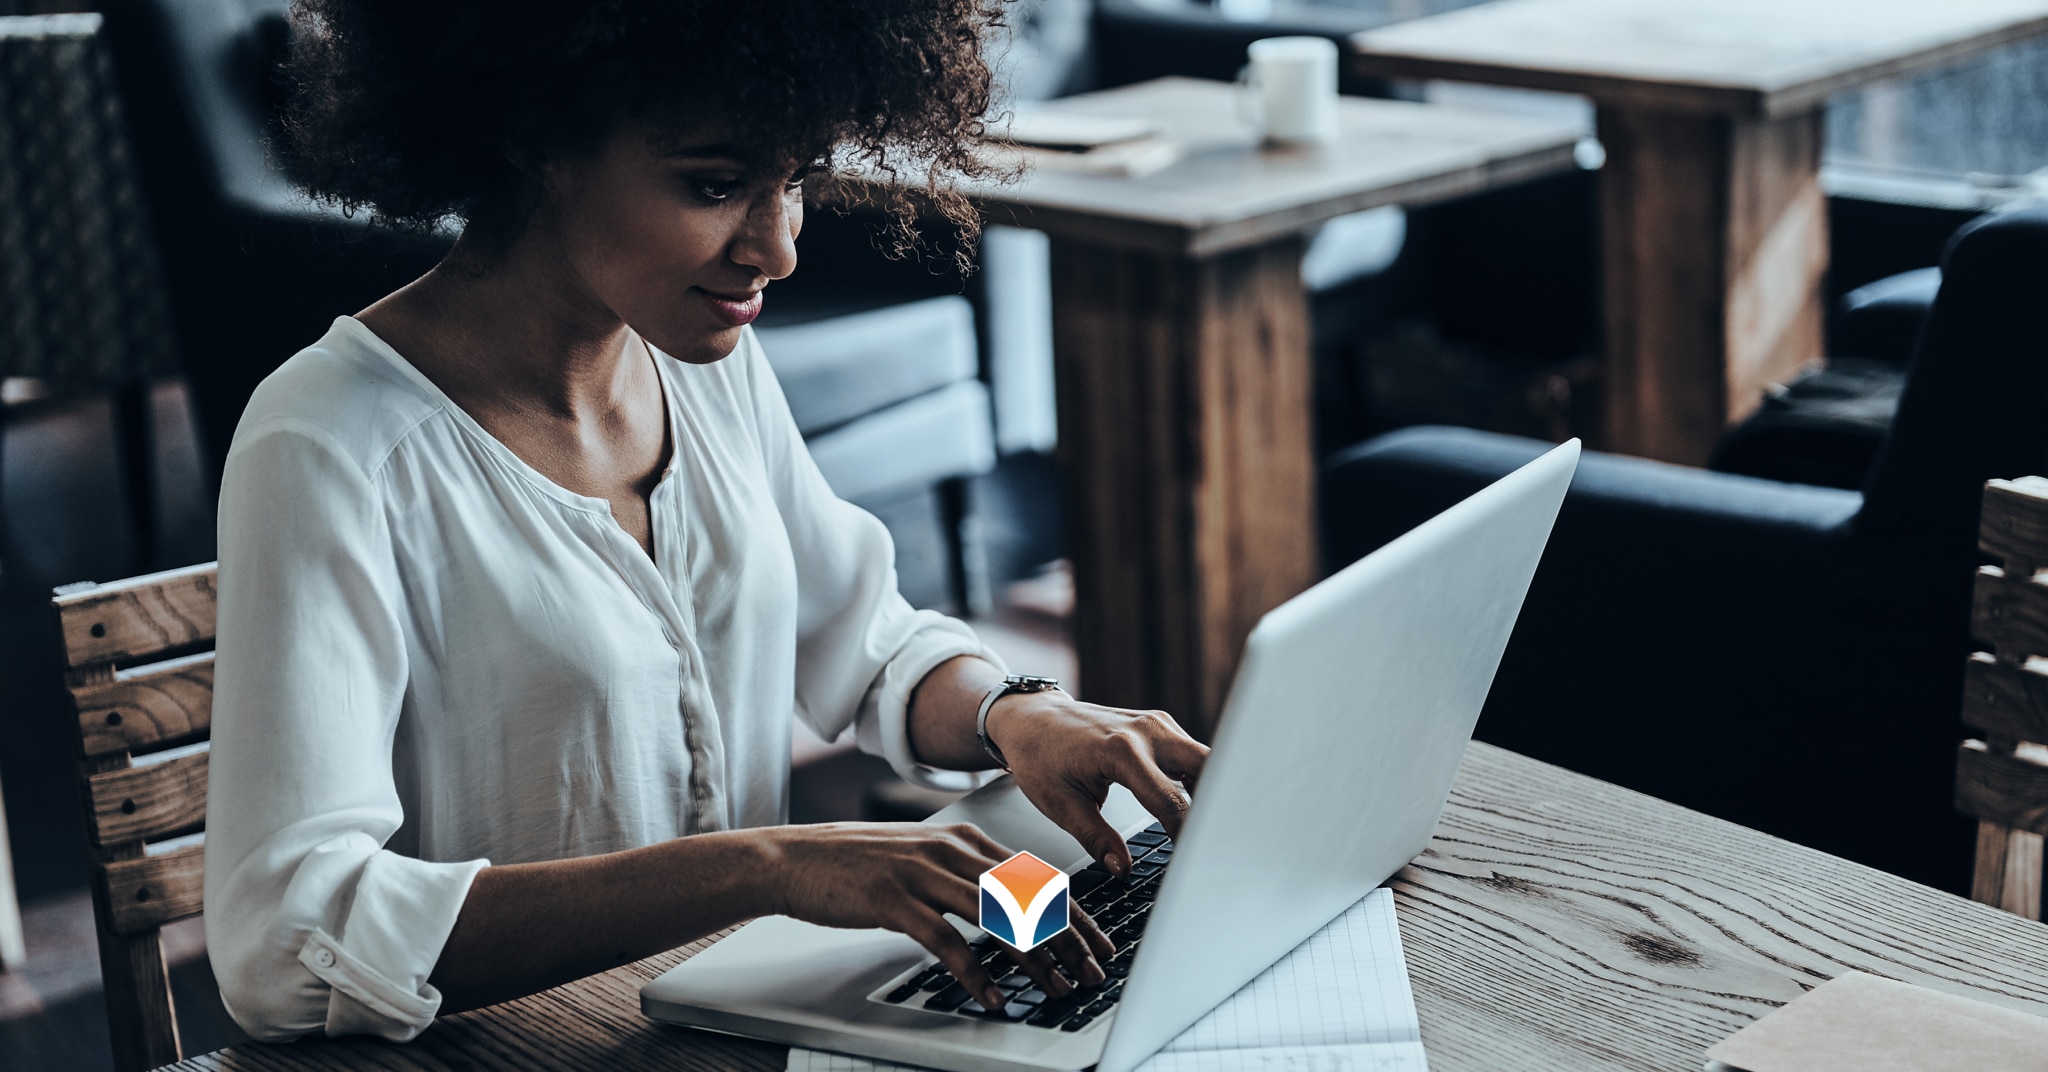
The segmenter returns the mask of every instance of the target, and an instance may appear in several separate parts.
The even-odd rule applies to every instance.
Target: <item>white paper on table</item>
[[[1142,1065],[1138,1072],[1427,1072],[1391,891],[1381,887],[1365,897],[1200,1020]],[[788,1072],[915,1072],[905,1066],[793,1047],[789,1053]]]

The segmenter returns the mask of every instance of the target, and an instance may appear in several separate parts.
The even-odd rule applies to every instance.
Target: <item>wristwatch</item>
[[[975,728],[977,741],[1002,769],[1009,770],[1009,763],[987,734],[986,721],[993,704],[1004,696],[1017,693],[1036,693],[1059,689],[1059,682],[1056,678],[1018,675],[1010,675],[999,685],[989,691],[981,703],[976,718]]]

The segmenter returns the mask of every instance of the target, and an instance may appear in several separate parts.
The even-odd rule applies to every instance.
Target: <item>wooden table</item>
[[[1707,1046],[1845,969],[1859,969],[2048,1017],[2048,927],[1483,744],[1473,744],[1430,849],[1391,881],[1432,1072],[1554,1072],[1558,1069],[1697,1072]],[[637,988],[683,958],[679,951],[503,1006],[445,1018],[411,1044],[322,1039],[283,1047],[246,1045],[183,1062],[185,1072],[284,1072],[370,1068],[396,1072],[434,1072],[481,1067],[527,1072],[575,1069],[781,1069],[785,1050],[775,1046],[653,1024],[638,1013]]]
[[[1827,95],[1857,84],[1937,64],[2048,29],[2048,0],[1501,0],[1358,34],[1351,63],[1360,74],[1492,83],[1584,94],[1596,102],[1599,136],[1607,155],[1602,178],[1605,326],[1605,447],[1691,465],[1704,463],[1725,425],[1754,411],[1767,384],[1783,381],[1822,356],[1823,278],[1828,262],[1826,207],[1818,178]]]
[[[1050,233],[1059,446],[1070,500],[1070,546],[1078,591],[1075,636],[1082,689],[1097,703],[1170,710],[1195,736],[1209,737],[1245,638],[1262,614],[1321,576],[1316,537],[1308,305],[1300,275],[1305,233],[1335,216],[1387,204],[1419,204],[1570,168],[1577,132],[1563,125],[1400,102],[1344,98],[1339,142],[1324,149],[1261,150],[1229,84],[1187,79],[1162,80],[1059,100],[1060,110],[1150,119],[1187,151],[1179,163],[1144,177],[1078,174],[1043,168],[1012,185],[974,190],[989,217]]]

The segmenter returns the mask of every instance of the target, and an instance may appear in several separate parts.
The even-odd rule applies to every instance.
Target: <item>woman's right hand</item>
[[[776,827],[760,830],[774,851],[769,886],[772,907],[779,914],[830,927],[855,928],[882,927],[908,935],[934,954],[950,973],[989,1010],[1001,1010],[1006,999],[959,932],[942,917],[947,912],[971,922],[980,918],[979,875],[1014,856],[969,823],[945,825],[847,822]],[[1100,963],[1115,955],[1114,945],[1080,907],[1070,901],[1070,928],[1027,953],[1006,946],[1011,957],[1046,994],[1057,997],[1072,991],[1073,982],[1092,987],[1107,980]]]

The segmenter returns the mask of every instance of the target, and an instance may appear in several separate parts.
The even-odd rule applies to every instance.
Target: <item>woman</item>
[[[926,175],[924,199],[972,228],[953,181],[985,172],[970,152],[990,90],[981,50],[995,0],[789,0],[755,3],[301,0],[296,10],[290,156],[315,193],[402,225],[460,224],[453,252],[427,275],[334,326],[264,382],[239,426],[222,486],[219,643],[206,876],[208,942],[229,1010],[257,1038],[360,1032],[407,1040],[442,1013],[512,998],[679,945],[750,917],[777,912],[831,926],[895,928],[922,943],[993,1008],[996,987],[943,916],[976,917],[978,875],[1010,854],[971,827],[871,824],[784,825],[790,718],[831,739],[847,728],[907,778],[937,785],[1006,760],[1027,796],[1115,872],[1130,860],[1098,810],[1110,782],[1124,783],[1174,831],[1207,751],[1166,717],[1005,689],[1003,667],[961,623],[910,608],[896,593],[886,530],[822,483],[749,328],[770,283],[793,272],[806,176],[852,158]],[[1051,993],[1100,982],[1112,945],[1077,909],[1072,930],[1020,960]]]

